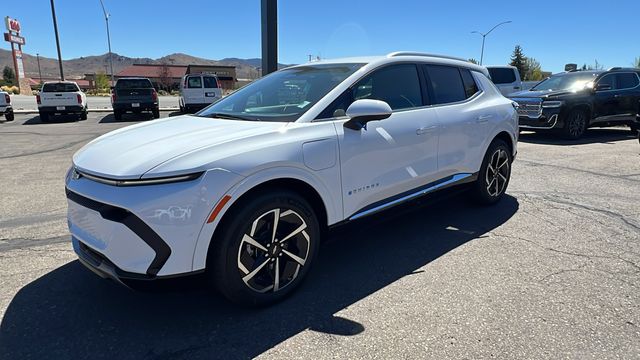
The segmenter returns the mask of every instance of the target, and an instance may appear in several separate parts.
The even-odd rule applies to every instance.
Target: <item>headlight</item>
[[[564,102],[560,101],[545,101],[542,103],[542,107],[545,108],[557,108],[562,106]]]
[[[73,179],[78,179],[82,177],[90,180],[109,185],[122,187],[125,186],[136,186],[153,185],[188,181],[198,179],[203,173],[203,172],[174,176],[158,178],[125,180],[111,179],[101,177],[89,174],[73,169],[72,176]]]

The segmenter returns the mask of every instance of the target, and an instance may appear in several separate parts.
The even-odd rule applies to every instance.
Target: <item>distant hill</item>
[[[260,75],[258,69],[261,65],[261,60],[257,58],[246,59],[234,58],[227,58],[220,60],[213,60],[196,57],[181,53],[175,53],[157,59],[145,58],[132,58],[113,53],[113,62],[114,72],[117,73],[126,67],[135,64],[153,64],[186,65],[192,64],[201,65],[231,65],[236,67],[238,78],[256,78]],[[82,78],[84,74],[100,72],[109,73],[108,53],[103,55],[87,56],[63,61],[63,69],[67,78]],[[40,57],[40,65],[43,77],[56,77],[59,73],[57,60],[52,58]],[[38,77],[37,57],[23,52],[23,59],[25,71],[28,77]],[[0,49],[0,68],[7,66],[13,67],[11,54],[9,50]],[[288,65],[279,63],[279,69]]]

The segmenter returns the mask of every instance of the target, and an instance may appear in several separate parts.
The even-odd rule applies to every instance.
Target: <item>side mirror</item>
[[[350,118],[344,125],[344,127],[354,130],[360,130],[366,127],[367,122],[385,119],[391,116],[392,110],[386,102],[378,100],[366,99],[361,99],[354,102],[346,109],[346,116]]]
[[[602,91],[611,90],[612,88],[613,87],[609,84],[599,84],[595,87],[595,91]]]

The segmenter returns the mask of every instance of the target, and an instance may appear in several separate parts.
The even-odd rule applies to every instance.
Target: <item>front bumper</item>
[[[547,109],[548,108],[543,108],[540,115],[536,117],[522,116],[521,114],[519,117],[519,127],[522,129],[552,129],[561,127],[560,116],[560,109],[553,108]]]
[[[68,175],[66,181],[66,189],[68,201],[68,224],[71,235],[78,244],[76,251],[85,264],[91,264],[106,277],[151,279],[185,274],[204,269],[204,263],[194,264],[195,250],[207,219],[218,200],[243,177],[227,171],[216,169],[205,172],[199,179],[183,182],[138,186],[113,186],[82,177],[75,179]],[[88,261],[87,252],[96,256],[100,261]],[[212,233],[207,233],[207,245]],[[80,245],[91,251],[83,251]]]

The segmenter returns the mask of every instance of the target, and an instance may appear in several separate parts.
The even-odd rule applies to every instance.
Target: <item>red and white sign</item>
[[[14,49],[14,55],[16,63],[17,70],[17,74],[19,78],[23,78],[25,77],[23,61],[23,56],[21,51],[16,49]]]
[[[21,45],[25,45],[26,42],[24,37],[18,36],[19,35],[14,35],[10,33],[4,33],[4,37],[5,41],[18,44]]]
[[[5,19],[6,29],[11,32],[11,31],[14,32],[19,33],[21,29],[20,24],[20,22],[18,20],[11,18],[7,16]]]

